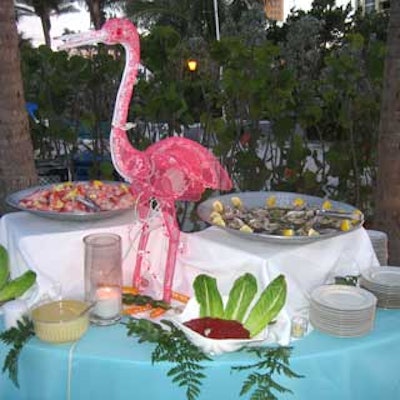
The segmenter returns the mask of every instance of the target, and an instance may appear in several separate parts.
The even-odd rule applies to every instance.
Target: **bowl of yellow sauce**
[[[89,324],[89,315],[88,311],[90,307],[88,303],[76,300],[61,300],[47,303],[39,306],[32,310],[31,315],[37,337],[43,341],[51,343],[64,343],[76,341],[82,337],[87,331]]]

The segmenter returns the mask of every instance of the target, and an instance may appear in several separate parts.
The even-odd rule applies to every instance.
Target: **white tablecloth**
[[[182,235],[174,282],[174,290],[192,295],[192,279],[199,273],[207,273],[216,277],[221,291],[226,295],[235,279],[246,271],[253,273],[260,283],[260,290],[279,274],[285,274],[288,285],[288,299],[282,315],[283,333],[280,343],[287,343],[289,333],[288,328],[291,317],[295,315],[307,315],[309,295],[312,289],[324,283],[332,282],[335,276],[356,275],[374,265],[379,265],[368,235],[363,228],[334,238],[319,241],[309,244],[277,244],[254,240],[241,239],[217,228],[212,227],[200,232]],[[0,221],[0,241],[9,251],[13,278],[28,269],[36,271],[38,275],[38,284],[34,293],[29,294],[32,303],[47,297],[53,298],[58,296],[82,298],[84,291],[84,256],[83,237],[91,233],[102,232],[118,233],[122,237],[123,257],[123,278],[125,286],[131,284],[141,223],[134,220],[133,214],[127,213],[111,219],[93,222],[69,222],[46,219],[24,212],[17,212],[4,215]],[[148,283],[148,293],[161,298],[164,262],[167,246],[167,240],[159,218],[155,216],[152,223],[153,228],[143,269],[143,276]]]

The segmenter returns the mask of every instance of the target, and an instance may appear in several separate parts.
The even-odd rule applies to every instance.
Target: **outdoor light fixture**
[[[197,61],[194,59],[189,59],[187,62],[187,64],[189,71],[193,72],[196,71],[197,67]]]

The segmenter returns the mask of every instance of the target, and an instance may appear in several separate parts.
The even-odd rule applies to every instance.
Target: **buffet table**
[[[181,235],[180,251],[178,255],[174,283],[174,289],[189,295],[192,294],[191,282],[198,273],[208,273],[216,277],[221,287],[221,292],[230,288],[234,280],[245,271],[252,272],[265,287],[277,274],[285,274],[288,284],[288,299],[285,310],[291,315],[298,314],[308,307],[308,295],[313,288],[324,283],[333,282],[335,276],[356,275],[368,268],[379,264],[367,233],[364,229],[358,229],[340,236],[307,244],[284,244],[270,243],[260,240],[246,240],[214,227],[199,232]],[[6,214],[0,221],[0,242],[9,250],[12,273],[16,277],[29,268],[37,271],[39,283],[37,296],[31,296],[32,301],[46,295],[82,298],[84,291],[84,257],[83,237],[93,232],[111,232],[122,236],[123,263],[123,279],[125,285],[131,285],[137,246],[141,225],[130,212],[111,219],[81,223],[46,219],[24,212]],[[155,214],[150,224],[152,230],[142,273],[148,284],[148,291],[157,298],[161,296],[167,240],[160,220]]]
[[[5,400],[83,400],[91,399],[106,400],[185,399],[184,392],[165,375],[170,366],[161,364],[151,365],[150,358],[153,346],[148,344],[138,344],[135,339],[127,337],[124,325],[116,325],[109,328],[91,327],[86,335],[76,344],[50,345],[33,338],[24,349],[20,358],[19,375],[20,389],[15,388],[6,375],[0,375],[0,399]],[[282,384],[293,391],[293,395],[278,395],[278,399],[315,400],[370,400],[376,399],[395,400],[400,398],[400,380],[398,372],[400,368],[400,311],[378,310],[375,330],[363,338],[340,339],[314,331],[304,338],[293,343],[294,350],[290,361],[292,369],[305,378],[280,380]],[[246,355],[241,353],[231,353],[216,358],[207,364],[206,375],[199,400],[238,399],[241,386],[247,374],[230,371],[231,366],[246,364],[252,360]],[[0,345],[0,360],[4,360],[7,349]]]
[[[279,274],[285,274],[288,286],[288,298],[276,328],[275,342],[285,345],[290,342],[290,319],[296,315],[308,316],[309,292],[319,285],[334,281],[335,276],[355,275],[372,266],[379,265],[367,233],[361,228],[337,237],[302,245],[268,243],[264,241],[242,239],[213,227],[197,233],[182,234],[174,284],[174,290],[191,295],[191,281],[198,273],[207,273],[216,276],[223,293],[244,270],[253,273],[264,286]],[[151,344],[138,344],[135,339],[126,337],[126,329],[122,324],[109,327],[91,327],[86,335],[77,343],[61,345],[50,345],[33,338],[22,353],[19,373],[21,388],[16,390],[6,376],[1,376],[0,399],[86,399],[95,395],[98,399],[132,399],[185,398],[183,390],[172,384],[166,374],[170,365],[151,365]],[[296,399],[362,399],[375,398],[396,399],[400,394],[400,382],[396,374],[400,363],[400,334],[398,328],[400,316],[396,311],[380,311],[377,316],[376,329],[367,337],[347,339],[334,338],[314,331],[303,339],[293,343],[292,367],[297,373],[305,375],[304,379],[283,380],[282,384],[294,391]],[[0,221],[0,241],[9,251],[12,275],[17,276],[27,269],[34,269],[38,275],[38,285],[27,295],[26,300],[31,305],[44,300],[62,297],[83,297],[83,237],[94,232],[113,232],[122,236],[124,283],[130,285],[141,224],[129,213],[102,221],[71,222],[48,220],[23,212],[6,214]],[[221,356],[209,364],[206,381],[200,399],[237,398],[244,378],[240,373],[230,371],[231,365],[242,365],[251,359],[245,354],[235,353]],[[165,252],[167,241],[159,218],[156,214],[151,222],[152,231],[144,268],[144,276],[147,283],[146,291],[157,297],[161,290]],[[0,359],[4,359],[6,348],[0,345]]]

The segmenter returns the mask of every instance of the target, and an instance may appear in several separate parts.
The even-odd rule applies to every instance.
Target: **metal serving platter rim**
[[[260,233],[248,233],[227,227],[223,227],[212,224],[209,218],[212,210],[212,204],[219,199],[224,205],[231,205],[230,199],[233,197],[239,197],[248,208],[264,205],[267,198],[271,196],[276,196],[277,204],[281,206],[284,205],[290,205],[295,198],[301,198],[305,200],[307,206],[317,207],[321,207],[325,199],[315,196],[300,193],[276,191],[250,191],[246,192],[235,192],[224,195],[212,197],[199,204],[197,208],[197,213],[201,220],[212,226],[216,227],[236,236],[249,240],[257,240],[280,244],[308,244],[346,234],[354,231],[363,226],[363,220],[359,225],[348,231],[337,231],[315,236],[291,236],[275,235]],[[357,210],[357,208],[346,203],[333,200],[328,200],[332,203],[333,209],[351,212]],[[254,201],[258,204],[249,204],[249,200]],[[281,202],[284,197],[286,203]]]
[[[81,211],[77,212],[59,212],[51,211],[35,210],[24,207],[19,204],[19,201],[31,194],[37,191],[46,190],[55,186],[62,184],[66,182],[61,182],[44,185],[39,185],[15,192],[7,196],[5,201],[8,205],[21,211],[25,211],[38,216],[50,219],[65,221],[72,221],[76,222],[93,221],[111,218],[130,211],[134,211],[135,207],[113,210],[93,212],[91,213]],[[102,183],[112,185],[119,185],[125,182],[113,181],[102,181]],[[85,184],[91,181],[70,181],[74,184]]]

